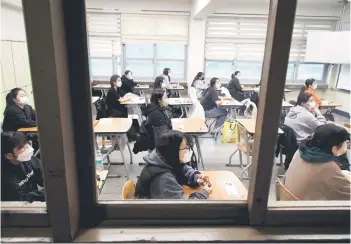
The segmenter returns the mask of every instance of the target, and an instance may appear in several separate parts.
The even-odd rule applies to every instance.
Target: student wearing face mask
[[[231,79],[227,87],[232,97],[236,100],[241,102],[242,101],[245,99],[244,94],[243,90],[242,92],[242,87],[239,80],[241,75],[240,71],[236,71],[235,73],[231,75]]]
[[[157,89],[161,89],[161,88],[165,90],[166,90],[167,86],[166,88],[166,83],[164,81],[164,77],[162,76],[158,76],[155,78],[154,85],[154,90]]]
[[[127,109],[125,105],[121,104],[123,102],[129,101],[131,97],[123,97],[125,94],[121,90],[122,83],[119,75],[112,75],[110,79],[110,83],[111,87],[108,91],[106,96],[107,112],[108,117],[112,117],[127,118],[128,114]]]
[[[43,189],[43,182],[42,173],[40,167],[40,160],[32,156],[34,149],[29,145],[25,135],[19,132],[4,132],[1,136],[1,152],[2,156],[1,163],[1,189],[2,187],[1,196],[1,201],[26,201],[30,202],[37,201],[45,201],[45,195]]]
[[[16,131],[21,128],[34,127],[37,125],[36,120],[36,114],[32,107],[28,103],[28,99],[26,93],[20,88],[14,88],[7,94],[6,99],[6,107],[4,111],[3,131]]]
[[[350,139],[349,133],[343,128],[334,124],[328,124],[318,127],[312,137],[307,139],[300,145],[299,149],[295,154],[293,159],[285,175],[285,187],[300,200],[350,200],[350,182],[346,179],[339,166],[340,155],[346,154],[347,148],[347,144]]]
[[[187,185],[191,187],[198,187],[199,185],[204,183],[204,176],[198,171],[185,164],[190,160],[192,153],[189,146],[190,139],[182,133],[178,131],[168,131],[163,133],[155,150],[143,158],[146,164],[141,173],[136,185],[135,198],[146,199],[207,199],[212,192],[212,188],[206,185],[199,192],[193,193],[188,197],[184,196],[183,185]]]
[[[298,97],[297,103],[295,107],[291,108],[285,118],[284,124],[288,126],[294,130],[296,137],[298,145],[299,144],[308,137],[312,135],[315,131],[317,127],[326,123],[326,119],[325,118],[318,109],[312,95],[305,93],[300,93]]]
[[[316,93],[317,86],[317,82],[316,84],[315,79],[311,78],[312,79],[307,79],[305,82],[305,86],[301,88],[301,92],[299,93],[307,93],[312,95],[314,99],[314,100],[318,106],[321,105],[322,101],[319,98]]]
[[[169,88],[171,83],[171,69],[169,68],[164,68],[162,76],[164,77],[164,81],[166,88]]]
[[[138,86],[138,82],[137,84],[133,79],[133,73],[131,71],[127,70],[125,73],[121,78],[122,83],[121,90],[124,94],[131,93],[133,92],[133,88],[137,86]],[[138,92],[137,94],[139,94]]]
[[[200,102],[203,107],[205,111],[205,117],[208,118],[216,118],[215,130],[219,128],[223,125],[227,115],[227,111],[224,109],[219,107],[219,106],[222,102],[222,100],[218,97],[217,93],[217,89],[220,89],[221,85],[219,79],[215,77],[213,77],[210,81],[210,87],[205,91],[203,96],[201,97]]]
[[[198,72],[196,76],[195,76],[193,81],[191,85],[195,90],[196,92],[196,96],[198,99],[201,98],[203,93],[208,87],[204,80],[205,77],[203,72]]]

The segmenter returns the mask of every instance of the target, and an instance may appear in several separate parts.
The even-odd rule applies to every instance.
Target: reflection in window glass
[[[217,77],[221,79],[228,80],[229,82],[232,72],[233,74],[233,65],[231,61],[206,61],[206,63],[205,76],[208,78]]]
[[[156,44],[157,52],[156,58],[161,59],[184,59],[185,57],[185,46],[182,44]]]
[[[286,76],[286,80],[291,80],[293,79],[294,71],[294,65],[293,63],[289,63],[288,66]]]
[[[305,80],[310,78],[314,78],[316,80],[322,80],[324,71],[325,64],[307,64],[301,63],[300,65],[299,63],[298,69],[297,80]]]
[[[153,77],[153,65],[152,61],[131,60],[130,60],[126,60],[126,70],[131,70],[133,73],[134,77],[138,77],[151,78]]]
[[[153,44],[125,44],[126,56],[126,58],[153,58]]]
[[[91,72],[93,76],[111,76],[113,73],[113,64],[112,59],[100,59],[92,58],[91,61]]]
[[[166,68],[170,68],[171,70],[171,79],[174,78],[174,79],[183,81],[185,76],[184,71],[184,62],[182,61],[158,61],[154,64],[156,64],[156,75],[159,75],[163,73],[163,69]]]
[[[260,62],[253,62],[237,61],[236,64],[236,71],[240,71],[242,80],[243,79],[255,79],[259,81],[261,79],[262,67],[262,63]]]

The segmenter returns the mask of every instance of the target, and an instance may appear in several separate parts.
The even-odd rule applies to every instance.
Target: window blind
[[[91,57],[104,57],[121,56],[121,25],[120,14],[114,13],[100,13],[88,12],[87,15],[88,35],[89,39],[89,49]]]
[[[188,23],[189,15],[177,15],[155,14],[121,14],[121,27],[122,43],[175,43],[188,44]]]
[[[265,17],[214,17],[207,17],[206,30],[206,34],[205,55],[206,59],[223,60],[234,60],[263,61],[263,60],[268,19]],[[290,53],[290,61],[303,61],[305,55],[307,35],[307,32],[311,30],[334,30],[336,25],[336,20],[310,19],[297,19],[295,21],[292,41]]]

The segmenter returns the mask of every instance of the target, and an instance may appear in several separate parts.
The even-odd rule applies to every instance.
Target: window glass
[[[111,59],[92,58],[91,59],[91,70],[92,76],[111,76],[113,73],[113,64],[112,59]]]
[[[231,61],[206,61],[206,63],[205,76],[208,78],[216,77],[220,78],[224,80],[228,80],[229,82],[232,72],[233,74],[233,65]]]
[[[297,80],[305,80],[310,78],[314,78],[314,79],[319,81],[323,79],[325,64],[314,64],[300,63],[298,67]]]
[[[288,65],[286,77],[287,82],[288,80],[292,80],[293,79],[294,71],[295,68],[294,63],[289,63]]]
[[[159,59],[184,59],[185,57],[185,46],[182,44],[156,44],[157,52],[156,58]]]
[[[126,56],[126,58],[153,58],[153,52],[154,54],[153,48],[153,44],[125,44]]]
[[[154,64],[156,64],[156,75],[159,75],[163,73],[163,69],[166,68],[170,68],[171,70],[171,79],[174,78],[174,79],[183,81],[185,77],[184,70],[184,62],[180,61],[158,61]]]
[[[126,60],[126,70],[131,70],[133,73],[134,77],[148,77],[152,78],[154,76],[153,73],[153,62],[151,61],[133,60]]]
[[[262,67],[262,63],[260,62],[253,62],[241,61],[237,61],[236,64],[236,71],[240,71],[242,80],[243,79],[254,79],[259,81],[261,77]]]

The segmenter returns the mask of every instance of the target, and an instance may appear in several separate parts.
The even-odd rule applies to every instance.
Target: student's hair
[[[235,71],[231,76],[232,79],[237,76],[238,73],[240,73],[240,71]]]
[[[305,82],[305,86],[301,87],[300,93],[301,91],[301,93],[307,90],[315,81],[315,79],[311,78],[309,80],[308,78]]]
[[[213,87],[215,86],[216,82],[219,78],[215,77],[214,77],[212,78],[211,78],[210,82],[210,86]]]
[[[6,96],[6,106],[4,112],[4,116],[9,107],[10,106],[15,103],[13,100],[14,99],[15,99],[20,91],[25,91],[21,88],[13,88]]]
[[[160,107],[160,101],[161,101],[163,97],[165,92],[167,92],[163,89],[161,88],[158,88],[154,89],[150,99],[150,102],[154,104],[158,107]]]
[[[154,85],[154,89],[161,88],[163,87],[161,87],[163,82],[164,82],[164,77],[162,76],[158,76],[155,78]]]
[[[172,167],[172,171],[176,176],[178,182],[181,181],[182,176],[181,172],[182,164],[180,164],[179,153],[180,145],[184,137],[187,141],[188,146],[192,141],[190,137],[181,132],[172,130],[168,130],[168,131],[162,133],[158,141],[160,142],[156,146],[157,151],[161,157],[168,165]]]
[[[126,77],[129,73],[132,73],[132,71],[128,70],[126,70],[125,73]]]
[[[171,81],[171,77],[169,75],[170,68],[164,68],[163,73],[164,75],[168,76],[169,81]]]
[[[203,72],[198,72],[196,76],[195,76],[191,85],[191,86],[195,87],[195,85],[194,85],[196,80],[200,79],[204,74]]]
[[[301,106],[303,102],[304,103],[305,103],[313,96],[310,94],[301,92],[298,97],[297,100],[296,106],[299,105]]]
[[[114,87],[114,81],[115,83],[120,76],[116,74],[115,74],[113,75],[112,75],[110,79],[110,83],[111,87]]]
[[[332,148],[335,146],[341,146],[341,144],[347,140],[350,140],[350,136],[348,132],[343,127],[335,125],[336,124],[327,124],[317,127],[313,136],[307,139],[301,143],[300,148],[303,149],[314,147],[319,149],[326,153],[331,154],[332,154]]]
[[[19,132],[4,132],[2,133],[1,134],[1,149],[2,159],[6,157],[4,156],[8,153],[13,153],[14,148],[16,147],[23,148],[28,141],[26,137],[23,133]]]

